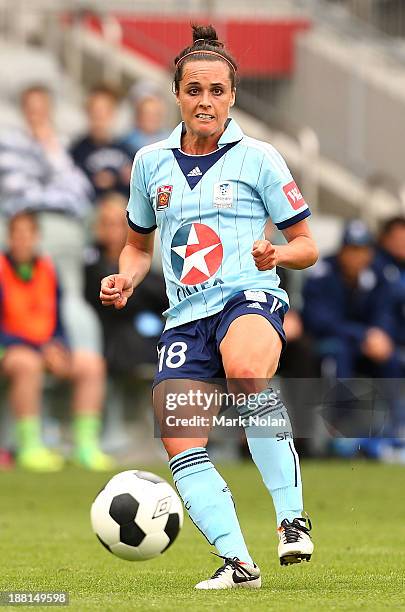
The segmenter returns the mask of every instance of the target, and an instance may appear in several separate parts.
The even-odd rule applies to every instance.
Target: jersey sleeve
[[[290,172],[282,156],[272,147],[269,145],[265,148],[264,157],[262,161],[263,169],[258,187],[265,206],[274,224],[281,230],[286,229],[311,215],[310,210]]]
[[[156,229],[156,219],[154,210],[146,188],[145,167],[142,157],[137,154],[134,160],[131,174],[130,187],[130,195],[127,210],[127,218],[129,226],[135,231],[139,233],[146,234],[150,233]]]

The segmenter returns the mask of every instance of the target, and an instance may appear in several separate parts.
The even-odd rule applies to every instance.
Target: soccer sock
[[[41,425],[39,416],[23,416],[25,417],[17,418],[15,424],[15,428],[18,448],[20,453],[21,452],[43,447],[41,436]]]
[[[92,452],[99,448],[99,437],[101,426],[101,416],[97,414],[85,414],[78,413],[74,414],[73,427],[74,444],[77,452],[80,453]]]
[[[250,452],[253,460],[260,472],[264,482],[272,497],[276,513],[278,526],[285,519],[292,521],[295,517],[300,517],[303,510],[302,487],[299,460],[294,444],[291,423],[285,406],[277,394],[270,388],[256,395],[256,399],[239,410],[240,414],[245,420],[245,431]],[[255,422],[255,418],[267,420],[265,425]],[[279,424],[274,424],[276,419]]]
[[[202,447],[188,449],[178,454],[170,460],[169,464],[176,487],[193,522],[211,544],[215,545],[220,555],[231,558],[236,557],[242,561],[253,564],[242,535],[231,493],[226,483],[209,459],[206,449]]]

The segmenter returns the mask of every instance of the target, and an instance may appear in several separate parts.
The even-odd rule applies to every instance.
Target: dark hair
[[[97,200],[97,210],[102,206],[111,202],[119,204],[124,210],[126,209],[128,198],[124,197],[120,192],[114,191],[110,191],[100,196]]]
[[[234,90],[236,82],[237,63],[224,47],[224,44],[218,40],[217,32],[212,25],[205,26],[192,24],[193,36],[193,44],[183,49],[174,60],[175,67],[175,71],[173,83],[175,92],[179,92],[179,85],[183,75],[183,68],[186,63],[190,61],[197,61],[201,60],[208,61],[223,61],[227,64],[232,87]],[[193,52],[193,54],[181,61],[183,57]]]
[[[100,82],[92,86],[88,93],[88,98],[97,95],[103,95],[111,99],[114,103],[118,103],[120,99],[120,94],[118,90],[113,86],[107,83]]]
[[[405,217],[399,215],[397,216],[391,217],[385,220],[382,225],[379,234],[380,239],[386,236],[394,229],[398,227],[405,227]]]
[[[28,210],[26,211],[22,211],[14,215],[8,219],[8,234],[13,230],[15,224],[22,220],[26,220],[30,222],[32,226],[35,231],[39,231],[39,224],[37,216],[34,212]]]

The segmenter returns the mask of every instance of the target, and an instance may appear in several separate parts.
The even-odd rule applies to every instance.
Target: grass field
[[[86,473],[72,468],[58,475],[36,476],[17,471],[0,474],[0,590],[69,591],[71,604],[68,609],[112,611],[131,610],[218,610],[226,608],[247,611],[275,610],[280,611],[357,610],[405,610],[405,468],[398,466],[386,466],[360,462],[349,463],[312,461],[303,464],[307,509],[314,523],[313,536],[317,547],[311,563],[281,568],[276,557],[276,540],[272,505],[254,467],[249,463],[222,466],[221,472],[231,487],[237,502],[238,513],[252,554],[262,569],[264,584],[260,591],[240,590],[221,592],[193,592],[195,582],[209,576],[218,566],[218,559],[209,554],[209,547],[187,518],[179,538],[168,552],[158,559],[140,563],[130,563],[114,557],[102,548],[90,530],[89,509],[94,496],[108,477]],[[168,478],[167,469],[162,466],[136,466],[154,471]]]

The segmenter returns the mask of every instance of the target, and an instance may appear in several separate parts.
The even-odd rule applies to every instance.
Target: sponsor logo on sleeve
[[[157,188],[156,199],[156,210],[159,211],[166,209],[170,206],[170,201],[173,189],[173,185],[162,185]]]
[[[283,190],[290,204],[294,210],[298,210],[300,208],[305,205],[305,201],[300,191],[295,182],[296,181],[292,181],[283,187]]]

